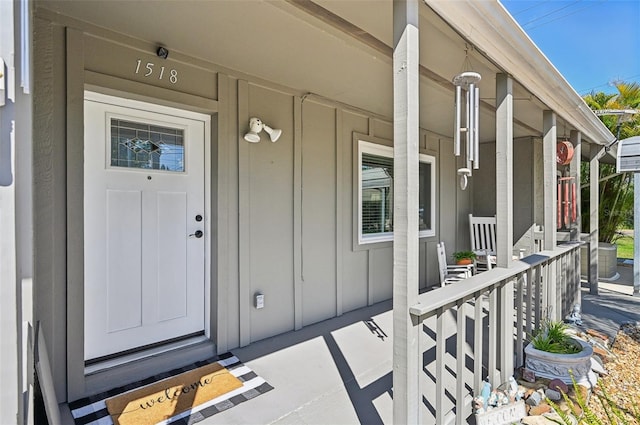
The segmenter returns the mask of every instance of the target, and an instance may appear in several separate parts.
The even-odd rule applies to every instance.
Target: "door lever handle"
[[[194,232],[196,233],[189,234],[189,237],[202,238],[203,234],[204,233],[200,230],[198,230]]]

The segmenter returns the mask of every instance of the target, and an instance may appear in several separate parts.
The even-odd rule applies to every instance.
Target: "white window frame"
[[[358,145],[357,178],[358,184],[357,193],[358,191],[357,217],[358,241],[360,245],[375,243],[393,241],[393,232],[386,232],[371,234],[362,234],[362,227],[362,162],[363,154],[368,154],[390,158],[393,158],[394,154],[393,147],[369,142],[364,140],[359,140]],[[431,228],[419,231],[419,238],[431,237],[435,237],[436,199],[436,160],[434,156],[420,153],[419,156],[419,162],[429,164],[430,166],[430,206],[431,204],[430,218]]]

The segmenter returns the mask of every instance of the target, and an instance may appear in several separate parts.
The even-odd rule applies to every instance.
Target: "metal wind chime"
[[[464,139],[465,145],[465,149],[466,167],[458,169],[457,173],[460,177],[460,186],[463,191],[467,188],[468,179],[472,174],[472,169],[479,169],[479,89],[478,84],[481,79],[481,74],[471,71],[465,71],[453,77],[453,83],[455,87],[454,148],[454,156],[461,156],[461,145]],[[465,65],[470,63],[467,55],[465,56]]]

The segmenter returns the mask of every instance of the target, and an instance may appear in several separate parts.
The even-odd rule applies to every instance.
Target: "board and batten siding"
[[[261,83],[229,79],[229,84],[238,86],[238,198],[239,282],[227,282],[230,295],[236,287],[240,295],[237,316],[229,306],[228,321],[239,320],[239,344],[243,345],[340,315],[345,312],[389,299],[392,295],[392,244],[387,242],[360,245],[357,240],[358,140],[362,139],[388,145],[392,143],[393,127],[391,123],[369,114],[313,95],[299,97]],[[451,142],[422,130],[420,151],[436,157],[436,209],[452,212],[442,215],[437,211],[435,226],[436,236],[420,239],[420,283],[422,288],[439,284],[435,245],[442,238],[452,253],[467,233],[459,228],[455,212],[470,205],[469,194],[459,189],[456,174],[456,159],[451,155],[440,156],[441,145],[451,150]],[[275,144],[263,133],[259,144],[250,144],[242,139],[250,116],[257,116],[272,127],[283,129],[283,135]],[[265,294],[265,308],[256,310],[254,303],[256,293]],[[234,205],[230,202],[226,216],[234,216]],[[229,346],[235,346],[234,336],[229,332]],[[229,137],[226,143],[235,144],[234,137]],[[237,328],[231,323],[227,323],[228,330]]]
[[[336,186],[337,178],[337,157],[338,145],[336,108],[320,104],[307,99],[302,104],[302,126],[301,203],[301,274],[300,278],[302,291],[302,324],[306,325],[335,316],[337,312],[337,278],[336,273],[337,231],[337,194],[340,189]]]
[[[245,308],[249,306],[250,321],[249,326],[250,341],[254,341],[294,329],[293,228],[294,205],[293,200],[293,159],[294,153],[293,96],[254,84],[247,84],[247,89],[242,89],[246,82],[240,81],[239,99],[240,110],[246,109],[249,117],[258,117],[274,128],[282,128],[283,134],[276,143],[272,143],[266,133],[261,132],[261,143],[250,143],[240,139],[238,164],[240,180],[239,192],[240,242],[240,299],[241,343],[247,343],[243,323]],[[253,301],[257,292],[265,295],[265,307],[259,310],[254,307]],[[247,130],[248,119],[239,115],[241,135]],[[246,100],[240,97],[246,92]]]

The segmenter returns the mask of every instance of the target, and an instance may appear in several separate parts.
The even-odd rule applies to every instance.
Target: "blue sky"
[[[593,91],[618,92],[610,83],[617,80],[628,82],[640,82],[640,0],[540,0],[536,1],[520,0],[500,0],[506,9],[510,12],[540,49],[563,75],[579,94],[583,95]]]

